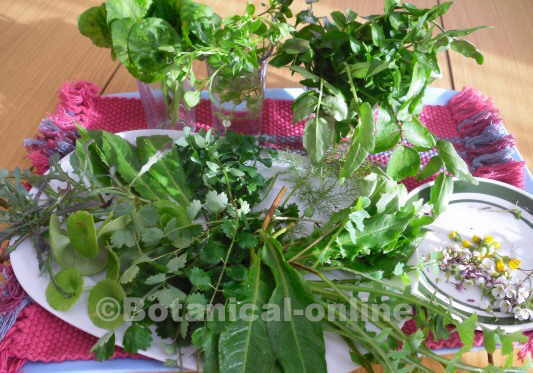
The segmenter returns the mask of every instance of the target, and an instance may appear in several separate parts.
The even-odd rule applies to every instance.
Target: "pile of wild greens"
[[[437,141],[418,118],[422,108],[422,100],[428,86],[441,74],[436,55],[450,48],[482,64],[484,58],[474,45],[460,38],[484,27],[478,27],[462,30],[444,30],[438,19],[449,10],[453,2],[444,2],[427,9],[420,9],[409,3],[398,0],[386,0],[384,14],[362,17],[351,10],[331,13],[330,17],[317,17],[310,8],[301,12],[296,17],[296,30],[278,51],[271,64],[278,67],[287,66],[304,77],[302,84],[310,89],[294,102],[295,120],[308,119],[305,131],[304,144],[311,157],[318,163],[328,152],[347,138],[351,140],[345,153],[345,164],[339,175],[345,177],[355,171],[370,154],[393,150],[386,172],[395,180],[417,175],[421,179],[432,175],[443,167],[456,176],[465,179],[470,178],[467,168],[457,166],[457,156],[452,146],[443,140]],[[419,152],[437,147],[438,153],[421,172]]]
[[[107,0],[105,4],[87,10],[79,17],[79,30],[98,46],[109,48],[134,77],[145,82],[160,81],[166,96],[192,107],[199,102],[201,89],[212,84],[217,76],[230,85],[234,76],[255,71],[272,53],[274,66],[287,66],[303,76],[307,91],[294,102],[294,120],[307,120],[304,142],[310,160],[294,166],[291,185],[281,187],[279,173],[266,177],[279,153],[259,146],[257,139],[228,132],[223,138],[210,132],[184,132],[178,141],[166,136],[138,137],[134,145],[108,132],[79,129],[80,137],[69,160],[72,171],[63,171],[67,162],[52,158],[50,171],[43,176],[20,170],[0,172],[0,241],[10,241],[7,254],[28,238],[33,242],[43,272],[50,280],[46,293],[50,306],[66,312],[79,300],[89,276],[98,282],[89,289],[87,314],[95,326],[109,330],[92,349],[98,360],[113,355],[116,329],[126,328],[122,343],[126,352],[142,352],[152,345],[155,334],[163,338],[170,365],[180,365],[181,347],[196,345],[206,373],[284,372],[289,373],[327,372],[324,332],[334,333],[346,342],[352,360],[372,372],[372,363],[380,363],[387,372],[429,372],[420,359],[430,357],[448,370],[484,371],[462,363],[459,356],[473,347],[477,318],[448,309],[428,298],[418,296],[411,281],[421,267],[406,264],[427,228],[444,209],[453,190],[453,176],[473,181],[467,166],[449,142],[435,139],[418,118],[425,89],[438,74],[437,53],[451,48],[482,63],[482,56],[473,45],[459,38],[478,29],[444,31],[437,21],[452,5],[446,2],[425,10],[397,0],[387,0],[383,15],[360,17],[352,11],[331,13],[331,19],[317,17],[310,8],[298,14],[292,26],[291,0],[270,0],[262,13],[249,3],[244,14],[222,19],[206,6],[190,0]],[[485,347],[490,354],[501,344],[507,369],[513,364],[513,342],[523,340],[522,335],[485,330]],[[438,355],[423,344],[427,337],[444,338],[457,331],[464,346],[452,360]],[[413,175],[422,179],[440,172],[428,198],[410,198],[400,181]],[[399,327],[405,319],[393,318],[385,309],[407,304],[419,330],[408,336]],[[333,317],[312,317],[299,311],[287,319],[263,312],[271,308],[281,313],[333,306]],[[365,161],[369,154],[393,150],[386,171]],[[197,79],[192,70],[193,60],[206,60],[214,73],[206,80]],[[420,152],[435,148],[439,153],[420,171]],[[170,312],[163,318],[146,317],[155,304]],[[196,89],[187,93],[181,90],[183,80],[189,79]],[[126,310],[126,299],[136,299],[133,310]],[[232,93],[226,99],[237,102],[243,97]],[[110,300],[104,314],[100,303]],[[243,317],[243,309],[251,310],[251,317]],[[345,205],[338,208],[339,194]]]
[[[256,370],[287,372],[326,372],[324,331],[340,335],[350,348],[351,358],[371,371],[371,363],[381,363],[389,371],[400,369],[407,371],[424,370],[420,356],[432,357],[447,367],[479,371],[456,360],[447,360],[425,347],[422,342],[431,333],[438,338],[450,336],[446,325],[455,324],[467,351],[473,344],[476,316],[467,318],[413,293],[408,272],[416,269],[405,264],[424,229],[442,208],[450,190],[435,190],[428,204],[421,200],[406,200],[406,190],[379,169],[371,166],[357,176],[357,192],[348,206],[333,213],[327,221],[320,221],[304,206],[293,203],[294,194],[277,185],[278,174],[266,179],[257,169],[270,169],[278,153],[259,147],[255,139],[232,133],[220,138],[210,132],[188,133],[177,140],[164,136],[138,137],[135,146],[109,132],[80,130],[80,138],[69,161],[73,171],[66,173],[57,162],[46,175],[38,176],[25,172],[1,173],[0,194],[5,210],[1,210],[2,223],[8,223],[2,238],[15,238],[11,249],[28,237],[34,241],[41,266],[51,279],[45,294],[51,307],[66,312],[79,300],[87,276],[99,274],[97,283],[89,289],[87,315],[96,326],[109,330],[92,349],[97,359],[107,359],[114,353],[115,329],[127,326],[122,342],[126,352],[141,352],[152,345],[154,333],[163,338],[168,356],[177,355],[166,364],[179,365],[180,349],[193,343],[202,353],[204,372],[249,372]],[[409,337],[399,329],[402,321],[381,310],[365,323],[365,316],[374,305],[394,307],[400,303],[412,307],[420,330]],[[283,313],[320,306],[327,310],[333,304],[334,318],[317,319],[296,312],[288,320],[267,312],[273,307]],[[521,336],[487,332],[487,338],[499,338],[506,347]],[[169,311],[164,319],[146,317],[154,304]],[[293,231],[301,223],[312,224],[311,234],[298,234]],[[255,317],[243,317],[239,310],[249,308]],[[403,279],[398,285],[383,279],[390,276]],[[126,310],[125,300],[135,299],[134,309]],[[35,186],[30,192],[24,186],[25,178]],[[341,271],[347,275],[342,280],[331,274]],[[100,308],[102,302],[109,302],[104,314]],[[268,208],[258,208],[267,199]],[[234,311],[234,317],[223,317]]]

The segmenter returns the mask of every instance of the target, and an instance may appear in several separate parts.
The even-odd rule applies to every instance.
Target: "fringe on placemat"
[[[473,88],[464,88],[461,92],[454,96],[447,105],[449,111],[457,126],[457,131],[462,141],[454,143],[458,150],[470,166],[474,176],[489,178],[505,182],[523,188],[525,179],[525,162],[513,160],[513,155],[516,142],[513,136],[506,131],[499,111],[494,105],[492,101]]]
[[[30,298],[26,294],[18,282],[14,274],[10,264],[0,263],[0,272],[3,278],[0,287],[0,342],[4,338],[15,322],[22,309],[30,302]]]

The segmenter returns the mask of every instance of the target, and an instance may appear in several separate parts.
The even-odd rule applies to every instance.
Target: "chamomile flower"
[[[464,248],[472,248],[473,246],[472,242],[468,240],[463,240],[461,243]]]
[[[505,291],[505,295],[507,299],[508,298],[514,299],[515,298],[517,294],[516,290],[515,290],[511,288],[507,288]]]
[[[489,235],[488,235],[484,237],[483,242],[484,244],[488,244],[489,245],[494,242],[494,240],[493,236]]]
[[[500,273],[502,273],[506,271],[506,269],[504,261],[500,259],[496,263],[496,271]]]
[[[472,237],[472,241],[477,244],[479,244],[481,241],[481,237],[477,236],[478,235],[473,235]]]

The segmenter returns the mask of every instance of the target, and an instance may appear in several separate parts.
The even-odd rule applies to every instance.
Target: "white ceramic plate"
[[[504,183],[487,179],[478,179],[478,186],[457,181],[454,186],[455,190],[447,210],[429,227],[429,231],[417,249],[417,262],[424,262],[428,255],[452,243],[447,235],[452,231],[458,231],[465,239],[469,239],[475,234],[482,237],[489,234],[501,243],[500,254],[518,258],[522,261],[522,268],[533,268],[533,255],[531,255],[531,244],[533,240],[533,199],[529,193]],[[500,327],[509,332],[521,331],[533,329],[533,321],[521,321],[514,319],[511,314],[486,312],[483,307],[481,290],[476,286],[469,286],[462,290],[457,289],[452,278],[448,281],[444,273],[437,269],[428,269],[423,272],[418,282],[418,290],[423,294],[435,296],[439,302],[450,305],[457,310],[467,315],[474,313],[478,314],[478,319],[484,326],[492,329]],[[411,191],[411,196],[427,198],[429,194],[430,183]],[[520,218],[512,213],[514,209],[520,211]],[[517,272],[518,276],[526,276]]]

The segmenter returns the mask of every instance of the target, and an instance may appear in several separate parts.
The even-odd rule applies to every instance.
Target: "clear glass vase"
[[[137,81],[138,90],[144,111],[147,128],[152,129],[168,129],[181,130],[186,126],[191,127],[194,131],[196,123],[195,109],[187,107],[183,99],[184,94],[188,91],[192,90],[190,83],[186,81],[176,84],[172,87],[167,84],[158,82],[149,84],[139,81]]]
[[[262,126],[262,111],[263,107],[267,68],[268,64],[265,62],[259,65],[259,68],[250,73],[244,73],[237,76],[212,66],[208,66],[208,72],[210,76],[214,76],[213,83],[210,90],[210,95],[213,118],[213,127],[222,134],[229,130],[236,132],[257,136],[261,134]]]

